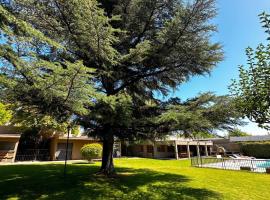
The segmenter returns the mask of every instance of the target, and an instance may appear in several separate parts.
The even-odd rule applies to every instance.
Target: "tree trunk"
[[[109,134],[103,137],[103,147],[102,160],[102,164],[100,169],[99,174],[103,174],[107,176],[111,176],[115,174],[115,171],[113,161],[113,150],[114,138],[113,134]]]

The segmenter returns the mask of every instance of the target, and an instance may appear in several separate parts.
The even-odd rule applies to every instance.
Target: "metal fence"
[[[49,151],[48,149],[26,149],[21,152],[18,152],[16,156],[16,161],[46,161],[50,160],[50,156]]]
[[[231,170],[245,170],[255,172],[259,172],[264,173],[269,170],[270,172],[270,159],[248,159],[244,158],[239,159],[227,158],[204,157],[194,157],[192,158],[191,159],[191,164],[193,167],[210,168],[224,169]]]

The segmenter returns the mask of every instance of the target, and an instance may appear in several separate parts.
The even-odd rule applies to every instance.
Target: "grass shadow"
[[[64,199],[69,200],[76,199],[91,199],[96,200],[101,199],[138,199],[142,200],[153,199],[189,199],[219,199],[220,195],[210,190],[197,188],[188,187],[186,183],[190,180],[185,176],[174,174],[158,172],[147,169],[117,168],[119,175],[117,178],[110,179],[93,175],[100,168],[95,165],[82,165],[74,164],[68,165],[68,174],[66,178],[63,177],[63,164],[45,164],[43,165],[22,165],[0,166],[0,199],[7,199],[11,197],[16,197],[23,200],[34,199],[43,199],[47,200],[56,199]]]

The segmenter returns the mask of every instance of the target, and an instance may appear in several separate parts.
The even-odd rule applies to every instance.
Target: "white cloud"
[[[270,131],[268,131],[257,126],[257,124],[248,120],[244,120],[248,122],[248,124],[246,126],[238,127],[239,129],[252,135],[265,135],[270,134]]]

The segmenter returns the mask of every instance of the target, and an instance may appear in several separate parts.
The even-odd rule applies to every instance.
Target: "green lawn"
[[[65,180],[63,177],[63,164],[50,163],[25,165],[4,165],[0,166],[0,199],[19,199],[23,200],[44,199],[46,200],[57,199],[69,200],[70,199],[78,200],[83,199],[137,199],[141,200],[154,199],[183,199],[187,200],[192,199],[225,199],[250,200],[254,199],[267,200],[270,198],[270,175],[236,171],[230,171],[210,169],[191,168],[188,161],[141,159],[116,159],[115,162],[119,176],[115,178],[108,179],[92,174],[98,170],[99,163],[94,164],[68,164],[68,176]]]

